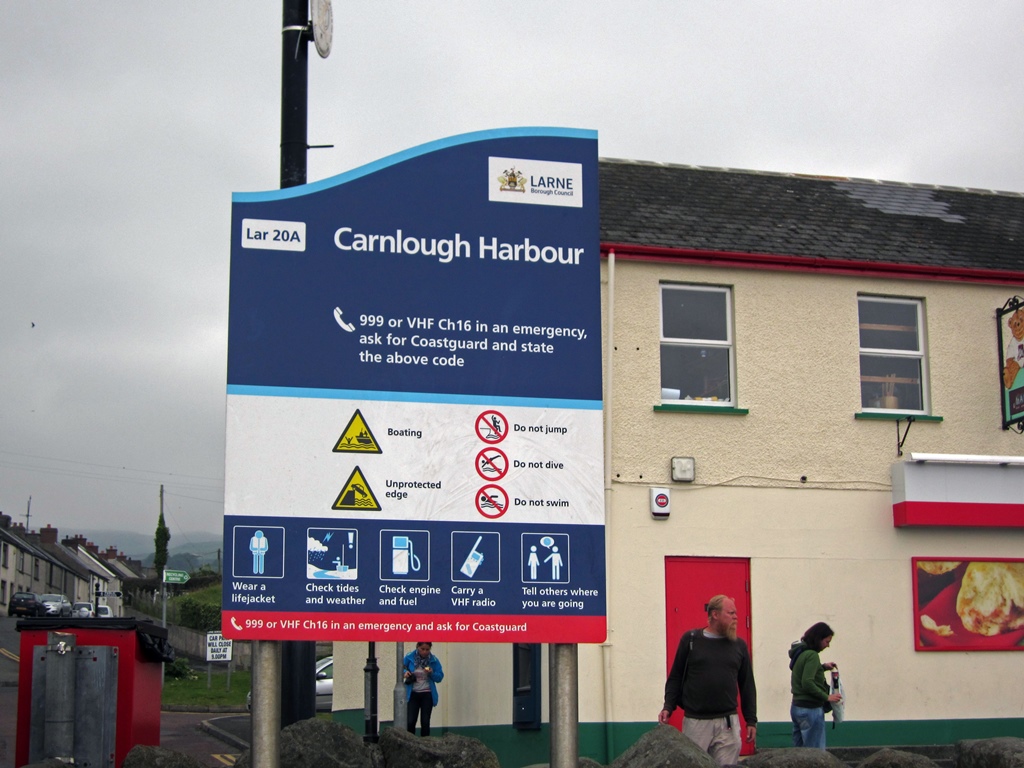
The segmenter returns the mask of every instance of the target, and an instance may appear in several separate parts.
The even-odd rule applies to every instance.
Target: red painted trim
[[[804,272],[835,275],[960,282],[1019,285],[1024,284],[1024,272],[965,268],[953,268],[884,262],[870,262],[812,257],[674,248],[630,244],[602,243],[601,250],[603,257],[613,250],[617,260],[630,260],[665,263],[702,265],[719,267]]]
[[[293,612],[252,611],[231,610],[222,613],[222,632],[225,637],[242,640],[310,640],[412,642],[425,638],[438,642],[603,643],[607,638],[606,616],[574,616],[562,614],[549,616],[524,615],[412,614],[372,613],[325,615],[323,620],[309,618],[309,614]],[[232,628],[232,617],[243,626],[242,632]],[[249,629],[254,621],[262,621],[262,626]],[[489,627],[504,625],[505,631]]]
[[[1024,504],[1003,504],[960,502],[904,501],[893,504],[894,527],[924,526],[971,527],[987,528],[992,527],[1024,528]]]

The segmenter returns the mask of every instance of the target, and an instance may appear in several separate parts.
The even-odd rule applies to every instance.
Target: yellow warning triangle
[[[333,452],[383,453],[360,411],[357,409],[333,449]]]
[[[381,511],[381,508],[358,466],[356,466],[346,483],[343,489],[333,504],[332,509],[339,510],[370,511]]]

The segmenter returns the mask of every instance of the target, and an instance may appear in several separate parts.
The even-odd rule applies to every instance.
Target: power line
[[[122,466],[99,464],[39,455],[19,453],[0,449],[0,455],[13,456],[22,459],[35,459],[62,463],[74,465],[119,471],[144,473],[173,478],[191,478],[195,480],[205,480],[223,483],[223,477],[217,477],[183,474],[158,470],[145,469]],[[43,468],[39,471],[48,471]]]

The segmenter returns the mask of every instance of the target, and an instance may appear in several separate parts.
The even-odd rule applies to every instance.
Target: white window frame
[[[885,296],[869,294],[858,294],[858,367],[860,378],[859,396],[862,413],[897,413],[928,414],[930,410],[927,346],[924,306],[924,301],[920,299]],[[875,405],[866,404],[864,393],[865,375],[863,371],[861,357],[866,355],[876,357],[888,357],[905,360],[917,360],[921,380],[917,384],[921,407],[915,408],[887,405],[881,402]],[[885,303],[916,307],[917,349],[913,350],[860,346],[861,310],[861,302]],[[906,387],[910,385],[897,379],[896,387]]]
[[[659,284],[659,334],[660,338],[659,353],[666,347],[704,347],[727,350],[729,397],[716,399],[706,398],[679,391],[674,397],[674,392],[661,386],[661,402],[667,404],[674,404],[736,408],[736,374],[733,311],[733,288],[728,286],[670,282],[664,281]],[[666,293],[682,290],[700,292],[718,293],[724,296],[725,327],[726,339],[710,339],[666,336],[664,326]],[[662,367],[659,360],[659,383],[662,384]]]

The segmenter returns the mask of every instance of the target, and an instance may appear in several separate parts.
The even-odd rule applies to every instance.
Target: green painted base
[[[944,745],[967,739],[1017,736],[1024,732],[1024,718],[1005,719],[912,720],[898,721],[851,721],[838,724],[834,728],[827,722],[827,742],[829,747]],[[550,762],[550,732],[547,723],[540,730],[519,731],[508,725],[434,728],[437,736],[453,733],[478,739],[495,752],[503,768],[516,768]],[[609,764],[655,726],[652,722],[615,723],[610,729],[604,723],[580,723],[578,735],[579,754],[605,765]],[[758,746],[762,748],[778,748],[791,746],[791,722],[760,722],[758,726]],[[335,711],[332,718],[361,734],[365,731],[364,711],[360,710]],[[380,728],[391,727],[391,723],[382,723]]]

